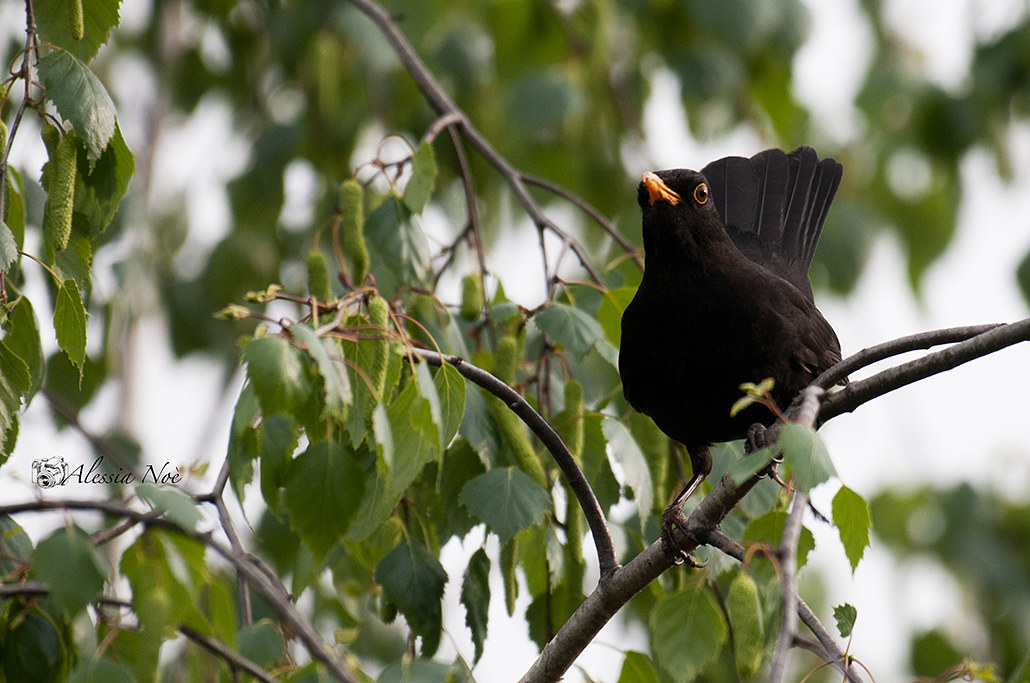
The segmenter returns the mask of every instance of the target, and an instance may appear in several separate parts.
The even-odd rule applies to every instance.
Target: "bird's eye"
[[[709,190],[707,184],[701,183],[694,189],[693,196],[696,202],[700,205],[705,205],[709,198]]]

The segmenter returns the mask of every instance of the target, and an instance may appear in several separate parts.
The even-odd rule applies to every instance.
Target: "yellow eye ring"
[[[707,184],[701,183],[694,188],[693,196],[696,202],[700,205],[706,204],[709,199],[709,190]]]

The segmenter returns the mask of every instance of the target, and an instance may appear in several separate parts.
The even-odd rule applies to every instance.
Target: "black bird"
[[[742,395],[740,384],[774,378],[773,399],[782,409],[819,374],[841,359],[840,344],[832,328],[816,308],[808,273],[827,212],[841,179],[842,168],[833,158],[820,159],[811,147],[801,147],[788,154],[773,148],[749,158],[729,157],[712,162],[700,172],[680,169],[644,173],[636,196],[642,212],[645,270],[640,287],[623,315],[619,363],[625,397],[636,410],[650,416],[661,430],[687,447],[693,470],[691,479],[667,510],[663,536],[667,542],[669,518],[682,519],[682,505],[711,470],[710,444],[744,438],[755,423],[768,427],[776,418],[767,407],[756,403],[731,418],[730,408]]]

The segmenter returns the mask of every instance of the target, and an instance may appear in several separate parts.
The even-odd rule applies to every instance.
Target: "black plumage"
[[[679,169],[646,173],[638,188],[645,252],[645,271],[640,287],[623,315],[620,367],[625,397],[635,409],[650,416],[665,433],[687,446],[695,474],[677,501],[679,506],[711,469],[710,444],[744,437],[753,423],[769,425],[775,417],[765,406],[753,405],[731,418],[729,409],[742,394],[740,384],[774,378],[773,399],[784,408],[815,376],[840,360],[840,345],[833,330],[815,306],[808,273],[826,215],[841,178],[841,166],[832,159],[819,159],[811,147],[802,147],[788,154],[773,148],[749,158],[727,157],[710,163],[701,172]]]

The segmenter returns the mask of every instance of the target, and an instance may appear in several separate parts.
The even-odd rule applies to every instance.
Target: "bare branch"
[[[460,127],[472,145],[505,179],[539,231],[551,230],[564,242],[568,242],[580,263],[595,283],[601,284],[603,279],[582,248],[570,235],[546,216],[527,188],[527,177],[498,152],[468,118],[436,80],[409,43],[388,12],[372,0],[349,0],[373,21],[382,32],[430,105],[439,116],[460,116]],[[546,257],[545,253],[545,275],[551,279],[547,272]],[[578,206],[586,204],[585,200],[579,200]]]
[[[774,651],[769,679],[770,683],[780,683],[785,678],[789,656],[797,631],[798,614],[797,561],[797,548],[801,531],[803,514],[807,506],[807,495],[798,486],[795,491],[793,506],[785,524],[778,553],[781,570],[783,613],[782,625]]]
[[[896,389],[1020,342],[1030,340],[1030,318],[1016,322],[993,327],[942,350],[928,354],[918,359],[890,368],[861,381],[853,382],[826,397],[819,414],[819,422],[824,422],[840,414],[852,411],[866,402]]]
[[[0,506],[0,515],[12,515],[24,512],[34,512],[50,510],[69,510],[98,511],[115,516],[133,519],[149,528],[158,528],[174,532],[199,541],[211,548],[234,566],[247,581],[261,592],[283,620],[305,646],[313,658],[323,663],[334,677],[346,683],[356,683],[357,679],[331,649],[307,618],[295,606],[289,593],[268,566],[259,557],[239,552],[215,539],[211,533],[186,529],[163,517],[154,517],[149,513],[133,509],[120,501],[110,500],[64,500],[40,500]]]

